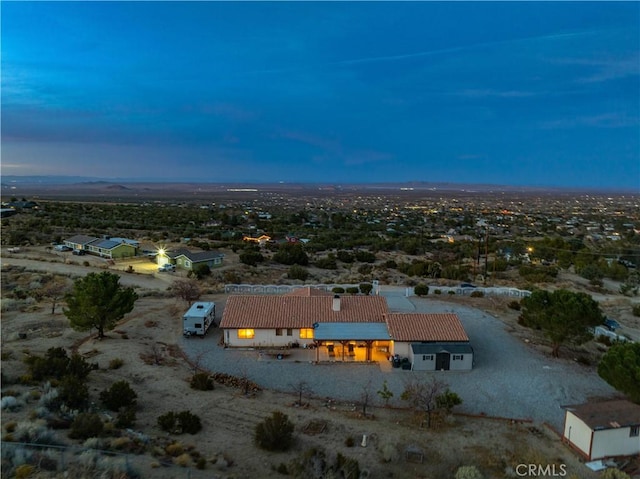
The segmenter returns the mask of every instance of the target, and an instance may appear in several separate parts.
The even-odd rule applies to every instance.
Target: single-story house
[[[610,457],[640,454],[640,405],[624,400],[613,400],[611,401],[596,402],[577,405],[564,406],[565,412],[563,439],[589,461]]]
[[[139,248],[139,242],[130,239],[122,238],[114,238],[107,236],[100,238],[84,235],[77,235],[64,240],[64,244],[73,250],[83,250],[87,253],[110,259],[116,259],[136,256]]]
[[[216,251],[212,251],[192,252],[185,248],[180,248],[175,250],[166,252],[166,257],[162,257],[158,256],[158,264],[163,263],[169,263],[174,264],[179,267],[186,270],[192,270],[198,266],[204,264],[211,268],[221,267],[223,262],[224,254]]]
[[[317,347],[316,360],[320,358],[320,351],[330,359],[363,361],[386,360],[396,353],[421,365],[415,369],[471,369],[473,354],[468,338],[456,314],[417,314],[389,313],[385,297],[379,296],[341,296],[307,286],[283,295],[232,295],[227,300],[220,325],[225,345],[231,347],[275,348],[288,346]],[[444,345],[449,349],[433,351],[433,362],[429,363],[422,359],[422,354],[412,352],[412,346],[425,344],[433,346]]]

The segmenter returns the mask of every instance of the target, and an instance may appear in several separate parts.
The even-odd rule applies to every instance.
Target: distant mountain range
[[[356,190],[405,191],[463,191],[469,193],[495,192],[548,193],[589,192],[624,194],[639,194],[640,191],[631,191],[591,188],[532,186],[522,186],[441,182],[335,183],[273,182],[269,183],[249,182],[192,181],[148,179],[140,178],[101,178],[78,176],[31,176],[3,175],[1,186],[5,195],[8,190],[20,190],[25,188],[31,191],[39,187],[45,190],[55,189],[60,190],[91,191],[128,192],[156,190],[160,188],[169,189],[201,188],[208,190],[219,190],[249,188],[276,190],[293,190],[352,191]]]

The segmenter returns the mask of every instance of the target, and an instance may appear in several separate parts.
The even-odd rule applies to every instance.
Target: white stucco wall
[[[390,348],[390,353],[393,355],[397,354],[401,357],[410,357],[410,343],[393,341],[392,340]]]
[[[613,456],[640,454],[640,436],[630,437],[630,427],[622,427],[620,428],[610,429],[595,431],[593,439],[592,453],[591,458],[593,460]]]
[[[297,342],[302,346],[304,343],[309,344],[313,344],[313,339],[300,339],[300,329],[292,329],[292,335],[288,337],[286,329],[282,329],[282,336],[276,336],[276,329],[254,329],[254,339],[242,339],[238,338],[237,329],[224,329],[224,340],[226,345],[230,347],[278,347],[285,346]]]
[[[577,417],[570,411],[566,411],[564,431],[563,436],[575,447],[584,453],[588,458],[590,451],[590,447],[592,431],[582,420]]]

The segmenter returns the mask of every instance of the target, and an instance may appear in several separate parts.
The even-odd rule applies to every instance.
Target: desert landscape
[[[518,464],[564,464],[570,477],[583,478],[598,477],[584,466],[580,458],[562,443],[556,431],[546,425],[521,418],[514,420],[458,414],[439,416],[433,428],[424,427],[423,418],[395,400],[389,408],[374,390],[364,415],[362,402],[304,394],[301,405],[293,389],[276,391],[257,386],[250,389],[240,387],[242,372],[234,380],[217,381],[212,391],[190,389],[192,374],[202,370],[197,358],[188,358],[182,349],[181,316],[188,305],[174,296],[169,289],[172,275],[121,273],[122,284],[135,286],[139,297],[134,310],[103,339],[72,330],[59,304],[51,314],[51,303],[27,299],[12,305],[3,300],[2,329],[2,395],[16,397],[16,404],[3,410],[3,477],[15,477],[19,460],[28,465],[27,453],[17,453],[7,441],[21,442],[17,433],[31,427],[44,429],[53,422],[54,413],[43,411],[42,399],[54,385],[33,385],[21,379],[29,372],[24,360],[31,355],[42,355],[53,346],[77,352],[97,367],[88,377],[92,406],[110,426],[100,437],[81,441],[69,439],[65,430],[49,430],[46,437],[69,450],[47,449],[51,470],[33,468],[26,477],[60,477],[62,463],[68,477],[214,477],[227,478],[258,477],[350,477],[355,460],[361,477],[451,478],[460,466],[475,466],[487,477],[514,477]],[[89,266],[68,264],[37,249],[3,257],[2,288],[35,289],[52,275],[61,275],[67,279],[106,267],[97,261]],[[128,382],[138,396],[135,426],[119,430],[113,424],[113,416],[99,406],[98,394],[120,379]],[[254,442],[255,427],[275,410],[286,414],[295,426],[293,446],[287,452],[270,452],[259,449]],[[517,324],[517,314],[501,299],[449,297],[445,299],[489,312],[511,326],[510,330],[543,354],[549,354],[545,343]],[[188,410],[200,417],[203,429],[195,435],[166,433],[158,427],[157,418],[165,412]],[[637,328],[627,298],[611,298],[602,303],[628,325]],[[225,294],[208,291],[201,299],[224,306]],[[217,348],[219,329],[213,329],[205,342]],[[595,342],[586,347],[598,349]],[[216,376],[215,369],[206,373]]]

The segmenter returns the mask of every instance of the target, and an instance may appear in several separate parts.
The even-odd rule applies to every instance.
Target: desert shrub
[[[183,411],[179,413],[170,411],[158,417],[157,422],[160,428],[163,430],[173,434],[180,434],[184,433],[195,434],[202,429],[200,418],[188,411]]]
[[[200,418],[196,415],[188,411],[183,411],[178,414],[177,419],[183,433],[194,434],[200,431],[202,427]]]
[[[59,442],[56,437],[54,431],[47,428],[45,421],[41,420],[38,420],[33,422],[19,422],[16,427],[15,431],[13,434],[15,441],[22,442],[40,444],[56,444]]]
[[[193,270],[193,274],[195,275],[198,280],[202,279],[207,276],[211,276],[211,271],[210,267],[206,264],[201,264],[196,266]]]
[[[118,369],[122,367],[124,363],[124,360],[120,358],[113,358],[109,363],[109,369],[114,370]]]
[[[185,467],[189,466],[191,462],[191,458],[189,454],[185,453],[175,458],[174,459],[174,463],[179,466],[184,467]]]
[[[347,287],[346,289],[346,293],[349,294],[354,295],[358,294],[359,290],[359,288],[357,287]]]
[[[520,311],[521,309],[521,304],[518,300],[514,300],[510,302],[509,302],[507,306],[511,309],[516,311]]]
[[[373,270],[373,266],[370,264],[363,264],[359,266],[357,270],[359,274],[366,275],[371,274]]]
[[[289,269],[287,274],[289,279],[295,279],[299,280],[304,281],[309,277],[309,271],[305,268],[294,263]]]
[[[115,426],[119,428],[131,428],[135,423],[136,417],[135,406],[128,406],[120,409],[115,422]]]
[[[196,468],[200,470],[202,470],[206,469],[207,460],[203,457],[199,457],[196,462]]]
[[[373,285],[370,283],[362,283],[359,285],[359,289],[361,293],[365,295],[369,295],[371,292],[373,288]]]
[[[474,466],[462,466],[457,469],[455,475],[455,479],[483,479],[483,476],[478,469]]]
[[[353,436],[348,436],[345,440],[345,446],[348,447],[353,447],[355,444],[355,440]]]
[[[20,464],[15,470],[15,471],[14,475],[15,479],[25,479],[31,476],[34,471],[35,473],[35,467],[29,464]]]
[[[334,287],[333,289],[332,287],[332,292],[336,294],[343,294],[345,293],[345,289],[342,287]]]
[[[287,465],[285,463],[281,463],[277,466],[276,471],[277,472],[283,475],[289,475],[289,473]]]
[[[176,413],[170,411],[158,417],[157,422],[159,427],[163,430],[167,432],[173,433],[175,431],[176,427],[177,420]]]
[[[380,453],[382,457],[383,462],[388,463],[395,462],[399,459],[399,455],[398,450],[396,446],[390,443],[384,443],[380,448]]]
[[[457,393],[450,391],[448,388],[445,392],[437,396],[436,397],[436,406],[445,410],[450,413],[453,407],[462,404],[462,400]]]
[[[632,308],[632,314],[637,317],[640,317],[640,304],[634,304]]]
[[[100,399],[106,408],[112,411],[117,411],[121,408],[125,408],[135,406],[137,402],[137,395],[133,389],[132,389],[127,381],[122,380],[115,383],[108,389],[104,390],[100,393]]]
[[[321,258],[315,261],[315,266],[322,269],[334,270],[337,269],[337,263],[335,258],[333,257],[328,257],[324,258]]]
[[[435,289],[434,291],[434,295],[435,294],[439,295],[442,294],[442,290],[439,289]]]
[[[446,293],[450,295],[455,295],[456,293],[454,292],[456,291],[450,290]]]
[[[70,375],[64,377],[60,383],[59,392],[59,398],[62,403],[69,408],[75,410],[82,410],[86,408],[89,400],[89,391],[88,387],[83,380],[75,376]]]
[[[18,424],[14,421],[13,421],[6,423],[5,426],[4,425],[6,432],[10,433],[14,432],[17,425]]]
[[[472,292],[471,291],[470,297],[476,298],[480,298],[484,297],[484,293],[485,292],[476,290]]]
[[[71,429],[68,436],[75,439],[85,439],[98,436],[103,432],[104,426],[98,414],[92,413],[80,413],[74,420],[71,425]]]
[[[616,468],[608,468],[600,475],[601,479],[631,479],[631,477],[626,473]]]
[[[367,263],[374,263],[376,259],[376,258],[375,254],[368,251],[357,251],[355,254],[355,258],[358,262]]]
[[[202,372],[193,375],[189,386],[193,389],[205,391],[214,389],[214,382],[208,373]]]
[[[267,418],[256,426],[254,438],[257,445],[263,449],[273,451],[286,451],[291,445],[293,436],[294,424],[289,420],[288,416],[278,411],[274,411],[271,416]]]
[[[185,449],[182,443],[178,442],[175,442],[170,444],[165,447],[165,452],[169,455],[173,457],[176,457],[182,455],[185,451]]]
[[[429,291],[429,287],[426,285],[422,283],[418,284],[414,287],[414,293],[418,296],[423,296],[428,295]]]

